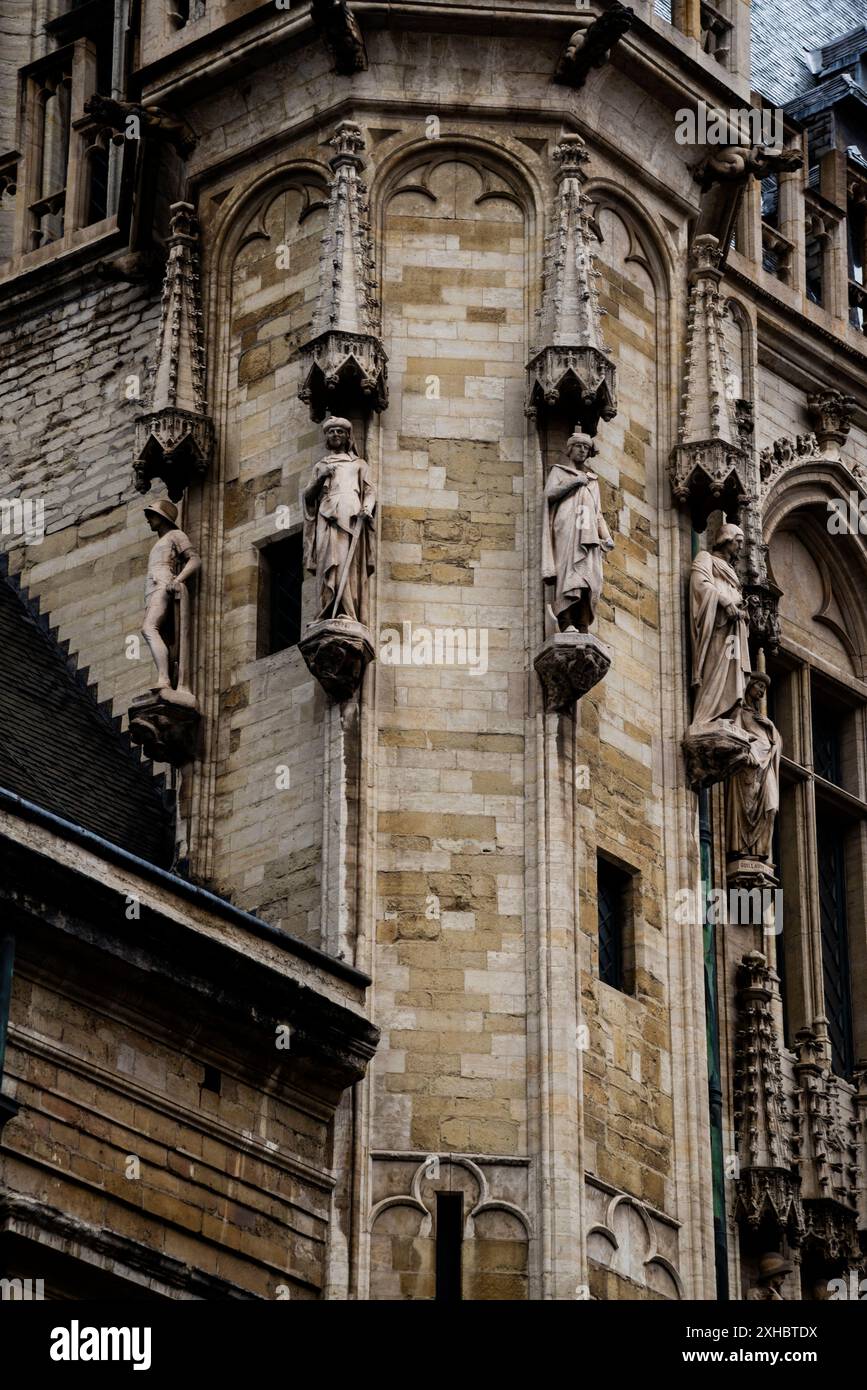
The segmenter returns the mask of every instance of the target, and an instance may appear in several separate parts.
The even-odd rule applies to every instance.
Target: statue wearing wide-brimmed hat
[[[175,703],[196,703],[189,688],[189,597],[186,584],[201,568],[201,562],[188,537],[177,525],[178,509],[170,500],[161,498],[143,508],[150,528],[158,537],[150,553],[145,589],[146,610],[142,631],[153,657],[157,672],[156,692]]]

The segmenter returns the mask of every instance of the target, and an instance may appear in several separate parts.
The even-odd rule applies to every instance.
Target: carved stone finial
[[[749,491],[748,460],[735,400],[729,393],[731,367],[723,327],[723,305],[719,287],[722,274],[720,243],[711,235],[696,236],[690,251],[688,312],[685,375],[678,443],[672,453],[670,472],[675,501],[691,508],[697,529],[703,530],[710,512],[716,509],[736,510]]]
[[[312,419],[320,421],[329,413],[349,414],[354,408],[381,411],[387,406],[386,356],[380,340],[381,318],[366,190],[359,176],[363,163],[364,138],[360,127],[352,121],[342,121],[329,142],[335,152],[330,161],[334,176],[328,208],[328,224],[322,240],[320,299],[314,319],[314,337],[302,347],[303,376],[299,396],[309,405]]]
[[[848,437],[856,402],[854,398],[835,389],[824,389],[808,395],[807,408],[817,441],[824,455],[839,458],[840,452]]]
[[[178,501],[189,484],[205,474],[213,452],[214,430],[205,399],[205,355],[198,255],[198,225],[192,205],[181,201],[173,206],[157,342],[149,376],[147,410],[136,418],[135,485],[140,492],[147,492],[154,478],[162,478],[172,499]]]
[[[556,68],[554,80],[558,83],[581,89],[592,67],[603,67],[610,57],[611,49],[631,27],[635,17],[634,11],[616,0],[607,10],[584,27],[573,32]]]
[[[793,1118],[789,1111],[783,1080],[781,1055],[772,1006],[777,979],[761,951],[751,951],[744,955],[737,972],[737,1026],[734,1055],[734,1114],[735,1136],[740,1169],[737,1184],[736,1216],[754,1230],[769,1221],[795,1245],[800,1241],[804,1223],[795,1160]]]
[[[612,419],[616,413],[616,371],[602,339],[600,309],[596,285],[599,278],[591,248],[594,242],[601,241],[601,232],[582,188],[586,178],[583,167],[590,159],[582,138],[576,134],[564,135],[554,152],[556,199],[552,233],[546,243],[542,304],[538,314],[537,340],[540,346],[528,365],[529,383],[527,413],[534,416],[540,408],[563,406],[586,434],[595,435],[600,419]]]

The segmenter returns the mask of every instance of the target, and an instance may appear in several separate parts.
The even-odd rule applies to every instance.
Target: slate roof
[[[838,48],[837,41],[865,23],[865,0],[762,0],[752,0],[751,15],[752,39],[752,87],[772,102],[782,106],[813,87],[815,79],[807,62],[806,52],[828,44]]]
[[[38,606],[7,572],[6,555],[0,555],[0,786],[160,867],[168,867],[172,857],[172,825],[163,785],[120,729],[120,718],[112,715],[109,704],[98,704],[86,670],[79,671]]]

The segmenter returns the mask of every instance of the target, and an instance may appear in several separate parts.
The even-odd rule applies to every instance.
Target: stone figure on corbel
[[[351,421],[342,417],[329,417],[322,426],[328,452],[315,464],[310,482],[303,492],[305,569],[316,577],[319,610],[316,620],[308,626],[298,646],[309,669],[331,697],[343,701],[359,688],[365,667],[374,655],[371,635],[367,626],[370,577],[376,568],[375,514],[376,498],[367,463],[357,453]]]
[[[148,758],[178,766],[193,758],[201,710],[191,688],[191,605],[188,584],[201,569],[201,560],[187,536],[177,525],[178,510],[170,500],[162,497],[143,509],[149,525],[157,538],[150,552],[145,588],[145,615],[142,630],[156,668],[157,680],[150,693],[135,700],[129,710],[131,741],[142,745]]]
[[[751,669],[748,641],[748,615],[736,567],[744,541],[742,528],[727,522],[720,527],[711,551],[699,551],[692,563],[689,598],[692,663],[693,715],[684,743],[690,781],[694,788],[724,779],[749,759],[750,738],[738,722]]]
[[[553,464],[545,484],[542,535],[542,579],[550,595],[546,604],[546,640],[533,663],[543,683],[547,708],[566,711],[604,676],[611,663],[606,647],[588,630],[595,617],[603,583],[603,556],[615,546],[603,514],[598,477],[587,463],[596,451],[591,437],[578,431],[567,440],[567,460]]]
[[[778,730],[766,714],[765,701],[771,679],[762,671],[751,671],[747,678],[743,701],[736,713],[735,723],[748,737],[750,742],[748,758],[730,776],[726,785],[727,877],[730,882],[745,886],[769,886],[774,885],[772,851],[774,829],[779,806],[779,774],[782,740]]]

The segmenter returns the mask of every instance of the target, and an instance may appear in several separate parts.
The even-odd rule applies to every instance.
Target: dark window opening
[[[209,1064],[203,1064],[203,1078],[200,1089],[209,1091],[218,1095],[221,1094],[221,1074],[218,1068]]]
[[[633,875],[599,855],[597,862],[597,895],[599,962],[599,977],[602,982],[623,992],[632,992],[633,961],[632,956]]]
[[[825,1008],[827,1015],[834,1073],[841,1076],[851,1076],[854,1064],[854,1055],[846,911],[846,881],[844,848],[839,825],[835,823],[829,808],[824,808],[820,802],[817,806],[817,848],[821,937]]]
[[[818,699],[814,688],[812,695],[811,708],[813,759],[814,770],[817,775],[837,785],[842,785],[841,774],[841,712],[831,708]]]
[[[301,532],[296,532],[282,540],[272,543],[260,551],[260,585],[258,653],[260,657],[270,655],[296,645],[300,639],[303,572],[303,545]]]
[[[461,1301],[462,1295],[463,1194],[437,1192],[436,1197],[436,1283],[435,1298],[439,1301]]]

